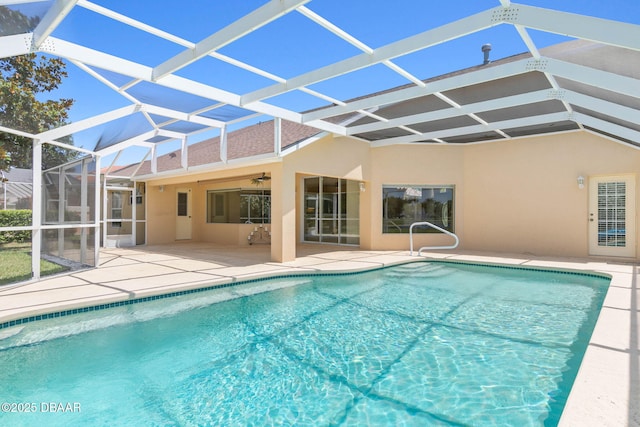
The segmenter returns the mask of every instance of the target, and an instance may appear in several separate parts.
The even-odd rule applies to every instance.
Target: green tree
[[[0,59],[0,125],[13,129],[35,134],[58,127],[67,123],[69,110],[73,104],[73,99],[41,100],[45,94],[56,90],[67,75],[65,62],[60,59],[31,54]],[[28,169],[32,167],[32,139],[8,133],[0,132],[0,158],[4,166],[11,166]],[[0,27],[0,36],[31,31],[35,25],[34,18],[29,18],[16,11],[0,5],[0,19],[11,24]],[[77,152],[60,148],[49,144],[43,144],[43,169],[47,169],[66,162],[77,157]],[[60,141],[69,144],[73,144],[70,137]]]

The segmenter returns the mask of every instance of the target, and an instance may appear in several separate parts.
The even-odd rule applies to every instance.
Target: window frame
[[[206,191],[206,224],[270,224],[271,220],[271,189],[230,188],[232,189],[214,189]],[[257,197],[260,202],[262,216],[258,216],[254,218],[251,214],[251,198]],[[223,199],[224,207],[224,215],[217,215],[220,207],[218,201]],[[218,217],[227,218],[224,220],[214,220]],[[229,197],[229,194],[234,194],[238,197]]]
[[[409,234],[410,225],[415,222],[429,222],[455,234],[455,207],[456,189],[455,185],[449,184],[444,185],[420,184],[403,185],[383,184],[382,189],[382,196],[381,229],[383,235],[403,234]],[[403,214],[389,218],[389,201],[394,199],[401,202],[400,206],[396,201],[395,210],[401,209]],[[413,233],[442,233],[430,227],[416,227]],[[424,210],[430,202],[436,205],[430,209],[439,213],[434,217]],[[405,193],[402,198],[396,196],[392,198],[387,195],[392,192]],[[450,197],[444,199],[435,196],[437,190],[439,194],[450,193]],[[403,218],[405,212],[412,213],[412,218]],[[425,192],[433,192],[434,197],[425,197]],[[390,223],[394,227],[395,231],[391,229]],[[417,190],[421,191],[418,196]]]

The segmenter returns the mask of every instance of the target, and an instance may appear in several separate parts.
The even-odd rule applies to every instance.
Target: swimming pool
[[[594,276],[471,265],[420,262],[363,273],[344,275],[277,278],[141,304],[29,323],[0,331],[0,394],[4,403],[0,425],[403,425],[556,425],[607,291],[608,280]]]

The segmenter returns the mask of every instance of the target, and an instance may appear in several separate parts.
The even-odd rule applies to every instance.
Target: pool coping
[[[113,307],[243,284],[275,277],[287,277],[335,274],[352,274],[411,262],[430,260],[440,262],[489,265],[512,268],[567,272],[607,277],[611,280],[604,303],[560,421],[560,426],[640,426],[640,394],[638,332],[639,317],[637,300],[640,295],[637,283],[640,272],[637,266],[609,260],[589,259],[545,258],[521,255],[442,251],[418,258],[405,251],[367,251],[351,250],[331,251],[298,258],[294,262],[280,264],[268,262],[243,266],[224,265],[209,269],[210,265],[196,263],[191,271],[167,272],[167,266],[187,265],[187,261],[182,257],[140,255],[129,249],[106,252],[118,255],[96,269],[80,272],[72,272],[36,282],[0,290],[0,329],[42,319]],[[115,259],[115,266],[134,273],[132,282],[138,285],[125,289],[121,280],[105,280],[101,283],[91,282],[96,271],[117,272],[104,267]],[[165,276],[185,279],[183,283],[145,287],[145,279],[162,281]],[[24,305],[16,309],[6,305],[12,301],[36,296],[40,304]],[[75,291],[84,291],[84,297],[60,300],[60,294],[67,295]],[[141,276],[140,263],[145,267],[157,270],[151,277]],[[137,260],[141,261],[129,263],[122,260]],[[49,295],[49,300],[43,299],[42,295]]]
[[[215,284],[174,291],[146,296],[142,296],[121,300],[76,308],[60,309],[56,311],[50,311],[5,321],[0,324],[0,330],[38,321],[69,316],[76,314],[106,310],[113,308],[172,298],[180,296],[206,292],[219,289],[229,288],[272,279],[291,278],[305,278],[317,276],[342,276],[360,274],[370,271],[388,268],[398,265],[412,263],[425,262],[474,266],[485,266],[504,269],[544,272],[550,272],[611,280],[612,275],[598,272],[535,267],[536,266],[515,266],[507,264],[493,263],[483,263],[457,260],[439,259],[423,257],[414,259],[401,261],[375,267],[353,270],[336,271],[332,272],[326,271],[310,272],[294,271],[271,275],[267,274],[259,275],[255,278],[235,280],[222,280]]]

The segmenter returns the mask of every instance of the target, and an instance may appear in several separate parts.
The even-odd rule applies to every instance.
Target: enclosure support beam
[[[89,210],[88,189],[88,163],[85,158],[81,163],[81,217],[80,221],[83,225],[89,223],[88,208]],[[89,229],[83,226],[80,231],[81,232],[80,249],[80,261],[82,264],[86,264],[87,256],[87,247],[88,233]]]
[[[96,155],[95,158],[95,178],[94,183],[95,187],[94,202],[94,226],[95,224],[94,233],[94,263],[96,267],[99,266],[99,255],[101,231],[100,222],[101,195],[101,176],[100,172],[101,168],[101,157]],[[105,230],[106,232],[106,225]]]
[[[155,144],[151,148],[151,173],[156,175],[157,171],[157,149]]]
[[[155,81],[160,79],[179,70],[205,56],[260,28],[305,3],[310,0],[273,0],[241,18],[198,43],[193,47],[181,52],[153,69],[152,80]]]
[[[277,157],[281,157],[282,145],[282,132],[281,119],[276,117],[274,120],[274,153]]]
[[[181,165],[182,169],[188,169],[188,143],[187,136],[183,136],[181,140]]]
[[[102,208],[102,239],[103,237],[102,243],[103,247],[107,248],[107,231],[109,223],[107,221],[107,207],[108,203],[107,184],[107,178],[105,174],[101,179],[102,187],[102,191],[100,192],[101,196],[102,203],[100,205]]]
[[[33,139],[33,163],[32,176],[33,184],[32,219],[32,225],[33,229],[31,239],[32,254],[31,258],[32,264],[32,279],[39,280],[41,275],[40,266],[41,246],[42,206],[42,144],[38,139]]]
[[[133,180],[133,188],[130,193],[131,201],[131,221],[132,246],[136,247],[137,241],[137,237],[136,233],[137,229],[137,181]]]
[[[63,166],[59,168],[58,183],[58,209],[57,224],[65,224],[65,214],[64,210],[65,206],[65,198],[67,193],[65,188],[66,180],[66,172]],[[64,256],[64,237],[65,231],[59,229],[57,233],[58,246],[57,255],[58,257],[63,258]]]
[[[228,162],[227,151],[227,128],[226,126],[222,126],[220,130],[220,157],[222,162],[226,164]]]
[[[71,11],[77,2],[79,0],[57,0],[49,9],[36,28],[35,27],[33,38],[33,46],[37,49],[45,42],[46,38],[50,35]]]

